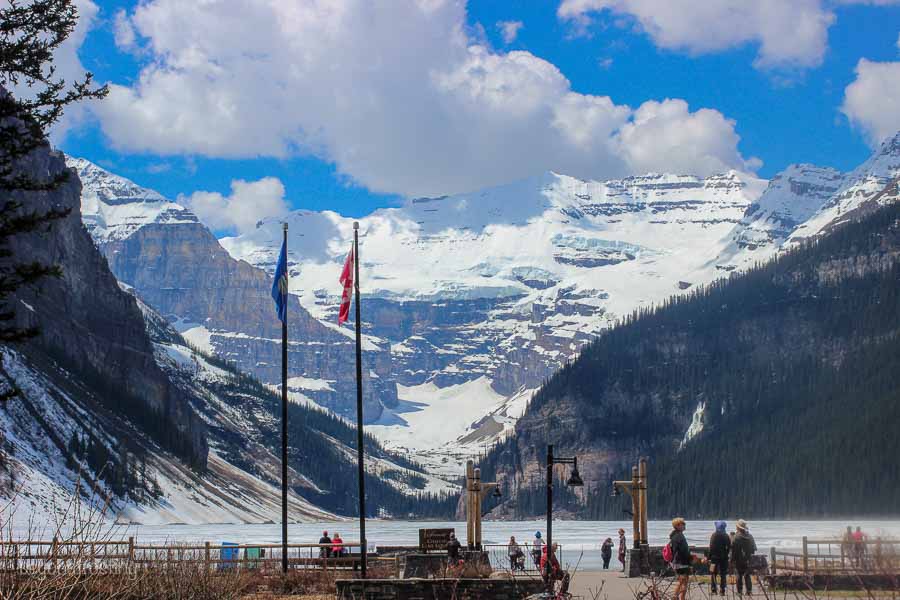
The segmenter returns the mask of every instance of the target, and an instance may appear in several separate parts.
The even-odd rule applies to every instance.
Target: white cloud
[[[136,42],[137,36],[133,26],[124,9],[120,9],[115,16],[113,24],[114,40],[117,48],[126,51],[133,51],[136,47]]]
[[[845,96],[841,109],[854,125],[862,129],[870,145],[875,148],[887,137],[896,134],[900,128],[900,62],[873,62],[862,58],[855,67],[856,79],[845,88]]]
[[[524,25],[522,21],[499,21],[496,26],[500,32],[503,39],[506,44],[510,44],[516,40],[519,32],[523,27]]]
[[[759,50],[755,65],[762,68],[779,67],[811,67],[821,64],[827,45],[827,31],[835,16],[817,0],[704,0],[700,2],[693,0],[563,0],[556,13],[561,19],[573,22],[581,29],[590,26],[592,13],[605,11],[634,18],[659,47],[696,54],[722,51],[749,43],[759,43]]]
[[[414,196],[459,192],[511,181],[549,169],[584,177],[616,177],[632,172],[636,163],[618,134],[635,113],[607,96],[578,94],[557,67],[525,51],[502,53],[491,50],[467,27],[465,5],[461,0],[397,0],[381,3],[358,0],[187,2],[176,0],[148,0],[139,4],[130,19],[148,56],[137,83],[111,86],[110,97],[96,108],[105,133],[115,146],[125,151],[220,157],[292,156],[307,152],[334,163],[340,172],[372,190]],[[733,124],[714,110],[720,119],[708,136],[698,136],[697,164],[682,159],[683,169],[703,175],[713,163],[742,169],[748,166],[737,150]],[[712,120],[677,119],[670,127],[708,125]],[[639,132],[644,125],[634,122],[628,130]],[[717,132],[726,136],[714,141]]]
[[[622,128],[620,139],[621,149],[632,169],[639,172],[651,171],[700,172],[711,173],[725,171],[738,165],[744,170],[758,168],[762,164],[756,159],[744,160],[736,149],[739,139],[734,130],[734,122],[724,118],[722,114],[714,110],[704,109],[691,113],[685,101],[668,99],[662,102],[648,101],[635,112],[633,120]]]
[[[89,31],[96,25],[99,8],[90,0],[75,0],[75,6],[79,17],[73,32],[60,44],[54,55],[55,79],[63,79],[70,84],[75,81],[82,81],[86,71],[78,56],[78,50],[81,46]],[[66,107],[63,115],[50,131],[50,139],[53,144],[59,145],[69,131],[81,124],[87,118],[87,108],[86,103],[75,103]],[[36,90],[32,88],[23,88],[14,90],[15,94],[21,97],[33,97]]]
[[[178,201],[191,209],[210,228],[217,231],[226,231],[240,234],[252,231],[258,221],[266,217],[279,217],[287,214],[290,209],[285,199],[285,189],[281,181],[274,177],[266,177],[256,181],[232,180],[231,185],[231,193],[228,197],[216,192],[197,191],[189,196],[179,196]]]

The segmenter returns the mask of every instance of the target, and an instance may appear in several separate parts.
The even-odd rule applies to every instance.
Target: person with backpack
[[[601,550],[601,556],[603,563],[603,568],[604,570],[609,568],[609,564],[611,560],[612,554],[613,542],[611,538],[607,538],[602,545]]]
[[[663,550],[663,556],[665,561],[671,564],[676,575],[677,581],[673,596],[675,600],[685,600],[691,572],[692,555],[684,533],[686,529],[686,520],[678,516],[671,521],[673,529],[669,537],[669,541]]]
[[[750,533],[748,524],[741,518],[737,523],[737,531],[732,544],[732,552],[734,559],[734,564],[737,575],[737,591],[738,595],[743,595],[743,590],[746,585],[747,595],[752,595],[751,564],[751,559],[756,552],[757,548],[754,538]]]
[[[623,573],[625,569],[626,541],[624,529],[620,528],[618,531],[619,540],[618,549],[618,559],[622,566]]]
[[[711,595],[716,595],[717,591],[716,580],[720,578],[720,591],[721,595],[725,596],[729,561],[729,556],[731,549],[731,539],[726,530],[727,526],[726,521],[715,521],[715,532],[711,535],[709,543],[709,557],[711,581]]]

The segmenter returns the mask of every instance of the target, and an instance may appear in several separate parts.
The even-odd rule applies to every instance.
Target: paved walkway
[[[651,595],[647,593],[652,582],[650,578],[625,578],[621,571],[578,571],[573,577],[570,591],[574,596],[578,596],[586,600],[635,600],[640,597],[650,600]],[[687,595],[688,600],[702,600],[721,599],[721,596],[710,596],[708,579],[701,583],[696,578],[692,578],[692,582]],[[671,598],[674,590],[674,578],[663,578],[656,581],[661,598]],[[739,599],[731,585],[727,591],[727,600]],[[755,593],[754,595],[763,598],[762,594]],[[756,585],[753,591],[758,592]],[[743,598],[749,598],[746,594]]]

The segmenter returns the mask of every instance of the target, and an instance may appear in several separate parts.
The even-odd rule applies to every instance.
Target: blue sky
[[[891,1],[836,3],[802,0],[774,17],[749,14],[733,21],[734,0],[709,0],[725,13],[703,8],[684,19],[653,6],[654,0],[473,1],[423,9],[412,0],[398,1],[385,10],[346,0],[340,10],[313,2],[286,2],[293,10],[269,16],[266,3],[241,2],[244,13],[226,14],[235,3],[221,3],[215,16],[170,0],[82,3],[88,22],[76,53],[81,64],[100,81],[116,84],[110,98],[61,136],[61,147],[173,198],[182,195],[219,232],[235,232],[258,216],[252,186],[239,193],[231,182],[280,181],[259,192],[270,196],[258,204],[284,211],[289,208],[330,209],[356,216],[399,203],[404,196],[464,191],[551,169],[599,179],[652,169],[706,173],[730,167],[769,178],[792,162],[807,162],[849,170],[864,160],[882,135],[900,127],[900,3]],[[243,221],[220,216],[229,211],[248,213]],[[286,42],[265,33],[273,26]],[[215,31],[198,34],[201,22]]]

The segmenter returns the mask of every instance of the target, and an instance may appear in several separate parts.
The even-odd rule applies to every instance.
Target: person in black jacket
[[[727,526],[726,522],[720,520],[715,523],[716,531],[712,534],[709,544],[709,557],[711,580],[711,594],[715,596],[717,592],[716,579],[720,578],[720,592],[724,597],[726,588],[729,558],[731,547],[731,540],[726,530]]]
[[[670,539],[669,544],[671,547],[673,555],[673,565],[677,578],[677,583],[674,592],[674,596],[675,600],[685,600],[686,595],[689,584],[689,578],[691,571],[692,556],[684,532],[686,528],[686,523],[683,518],[679,517],[672,520],[673,531],[670,534]]]
[[[328,535],[327,529],[323,534],[319,541],[320,547],[320,557],[325,558],[329,557],[331,553],[332,540]]]
[[[454,533],[451,533],[449,539],[447,546],[448,562],[448,566],[454,566],[458,564],[460,560],[460,554],[461,544],[456,537]]]
[[[742,519],[737,521],[737,531],[732,544],[732,550],[735,568],[737,572],[737,591],[739,595],[743,595],[743,588],[745,583],[748,596],[752,593],[752,586],[750,565],[752,556],[754,555],[757,549],[754,538],[750,533],[748,524]]]
[[[613,542],[611,538],[606,538],[601,548],[601,556],[603,563],[603,569],[608,569],[611,560],[612,554]]]

